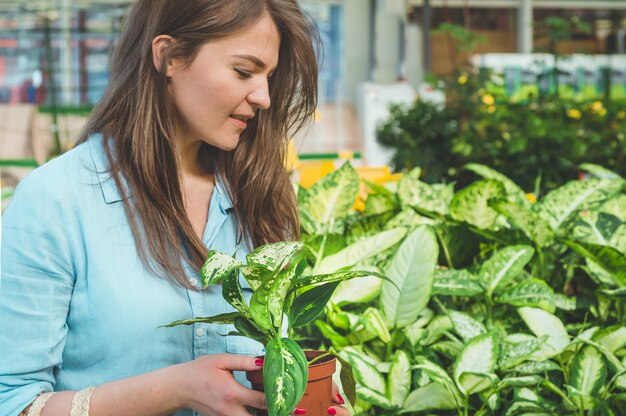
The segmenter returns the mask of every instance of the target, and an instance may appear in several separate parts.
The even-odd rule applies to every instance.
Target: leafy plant
[[[203,288],[221,283],[223,297],[237,311],[209,317],[200,317],[172,322],[165,327],[206,323],[233,324],[235,329],[227,335],[234,336],[243,336],[262,342],[265,346],[265,356],[263,370],[263,383],[268,405],[268,411],[270,416],[283,416],[291,413],[304,394],[307,382],[309,364],[301,347],[292,339],[284,334],[285,328],[288,335],[295,328],[303,327],[313,322],[322,311],[339,283],[346,280],[366,276],[387,279],[378,273],[370,271],[342,270],[336,271],[331,264],[317,265],[326,272],[312,273],[308,265],[303,243],[298,242],[279,242],[260,246],[246,256],[245,263],[223,253],[211,250],[200,273]],[[343,361],[341,377],[344,390],[349,400],[355,401],[354,384],[349,363]],[[325,233],[332,229],[333,217],[327,206],[314,204],[321,209],[308,214],[329,221],[330,227],[322,227]],[[249,303],[245,300],[240,281],[241,274],[253,292]],[[333,190],[333,197],[338,198],[342,187],[338,184]],[[311,193],[308,198],[320,198]],[[331,353],[313,359],[320,360]]]
[[[398,184],[387,187],[363,183],[369,192],[362,213],[345,204],[346,210],[333,212],[339,226],[320,235],[321,227],[305,227],[302,240],[317,265],[332,262],[334,267],[370,268],[388,277],[402,290],[387,292],[390,282],[361,277],[341,283],[313,327],[298,328],[296,338],[308,345],[332,344],[353,368],[357,386],[356,415],[401,414],[511,415],[528,414],[615,415],[626,414],[626,210],[625,179],[597,165],[580,166],[593,175],[587,180],[569,182],[536,199],[503,174],[483,165],[472,164],[465,167],[482,178],[456,192],[450,185],[428,184],[420,180],[420,169],[405,174]],[[353,174],[347,166],[331,174],[333,181],[324,180],[327,195],[336,195],[331,184]],[[359,191],[343,184],[342,191],[352,197]],[[324,250],[318,243],[325,234]],[[303,213],[311,208],[301,203]]]

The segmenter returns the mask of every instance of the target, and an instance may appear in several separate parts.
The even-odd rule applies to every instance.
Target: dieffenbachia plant
[[[282,335],[285,327],[290,334],[291,329],[312,323],[322,311],[339,283],[352,278],[375,275],[387,279],[372,271],[338,271],[324,274],[306,275],[307,265],[302,243],[297,242],[278,242],[261,246],[247,255],[244,263],[226,254],[211,250],[200,273],[204,288],[221,282],[224,299],[234,307],[236,311],[209,317],[200,317],[173,322],[164,326],[169,327],[182,324],[209,323],[232,324],[236,330],[227,335],[244,336],[264,343],[266,351],[263,370],[263,382],[270,416],[285,416],[291,413],[304,394],[308,376],[308,364],[302,348],[293,340]],[[348,372],[350,367],[346,362],[342,367],[342,383],[347,396],[353,403],[355,396],[353,379]],[[253,292],[249,304],[245,299],[240,282],[240,275],[244,277]]]

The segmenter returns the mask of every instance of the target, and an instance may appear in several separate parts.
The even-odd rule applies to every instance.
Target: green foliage
[[[578,167],[585,163],[601,165],[622,176],[626,176],[626,102],[603,100],[582,101],[551,95],[529,97],[523,101],[506,96],[504,88],[496,84],[485,74],[458,73],[445,82],[444,90],[448,98],[444,107],[418,100],[409,106],[392,106],[389,119],[377,129],[377,140],[383,145],[395,150],[391,163],[397,172],[419,167],[423,170],[422,180],[431,183],[456,181],[461,187],[476,179],[467,171],[458,171],[459,167],[474,163],[492,166],[513,180],[524,190],[544,192],[576,178],[585,168]]]
[[[352,219],[333,231],[338,244],[328,256],[316,243],[320,236],[303,230],[302,243],[311,250],[310,264],[323,264],[329,257],[336,268],[371,268],[390,278],[401,290],[387,294],[388,281],[382,281],[382,289],[365,276],[338,285],[346,288],[364,286],[354,297],[338,289],[314,325],[297,328],[296,336],[302,344],[314,346],[333,344],[342,358],[353,366],[357,383],[355,415],[470,415],[510,415],[535,414],[600,415],[626,414],[626,262],[626,180],[603,167],[587,166],[607,178],[567,182],[535,201],[527,199],[519,185],[500,172],[475,163],[469,167],[482,178],[455,192],[448,186],[421,182],[419,169],[405,174],[396,190],[388,189],[387,222],[372,222],[368,231],[351,229],[351,224],[365,222],[372,213],[349,210],[334,215]],[[455,245],[441,230],[464,230],[462,242]],[[389,241],[389,230],[406,229]],[[381,195],[381,190],[370,187],[370,195]],[[366,256],[354,256],[355,251],[368,252]]]

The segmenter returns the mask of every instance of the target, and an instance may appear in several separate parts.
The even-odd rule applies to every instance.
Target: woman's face
[[[258,21],[248,28],[236,34],[210,42],[202,46],[192,63],[186,69],[182,62],[176,60],[167,68],[170,81],[170,90],[177,112],[177,133],[184,146],[201,141],[224,150],[232,150],[237,146],[240,135],[246,127],[247,121],[254,117],[257,110],[270,108],[268,81],[278,63],[280,43],[280,36],[274,21],[265,13]]]

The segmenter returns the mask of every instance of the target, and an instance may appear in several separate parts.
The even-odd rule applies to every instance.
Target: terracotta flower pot
[[[333,356],[328,356],[308,367],[308,383],[303,397],[296,407],[306,409],[306,416],[322,416],[327,414],[327,408],[333,404],[332,389],[332,377],[336,368],[336,358]],[[246,379],[252,383],[252,388],[257,391],[264,392],[262,376],[262,371],[254,371],[252,372],[246,372]],[[305,355],[308,361],[316,357],[325,353],[324,351],[305,351]],[[267,416],[267,411],[256,409],[256,416]]]

